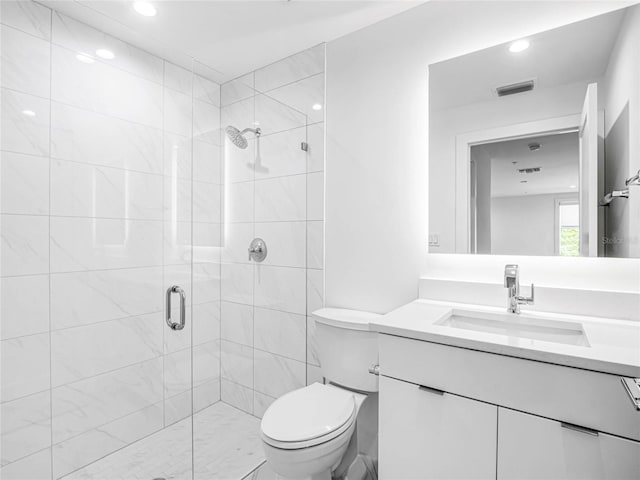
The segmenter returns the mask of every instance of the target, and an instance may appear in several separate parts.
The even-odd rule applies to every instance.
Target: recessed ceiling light
[[[509,47],[509,51],[513,53],[518,53],[523,51],[529,48],[530,44],[528,40],[520,40],[513,42]]]
[[[569,185],[569,188],[574,189],[578,187],[575,185]]]
[[[77,54],[76,57],[77,60],[83,63],[89,64],[94,63],[95,60],[90,56],[85,54]]]
[[[36,115],[36,113],[34,111],[30,110],[23,110],[21,113],[27,116],[28,116],[32,117]]]
[[[312,108],[313,110],[318,111],[322,109],[322,105],[318,103],[317,103],[312,106]]]
[[[100,49],[96,50],[96,55],[101,58],[105,59],[110,60],[115,58],[115,54],[111,51],[107,49]]]
[[[152,4],[148,2],[140,1],[136,1],[133,5],[134,10],[141,15],[148,17],[156,16],[157,12],[156,8]]]

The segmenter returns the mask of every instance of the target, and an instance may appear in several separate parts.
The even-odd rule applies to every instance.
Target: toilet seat
[[[261,433],[264,441],[275,448],[288,449],[297,449],[306,448],[324,443],[338,437],[350,428],[353,424],[357,415],[357,407],[355,398],[353,393],[333,386],[315,383],[307,387],[291,392],[276,400],[266,411],[261,422]]]

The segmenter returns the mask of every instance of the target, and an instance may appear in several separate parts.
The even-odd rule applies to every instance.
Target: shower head
[[[252,132],[258,137],[260,136],[261,132],[260,128],[253,129],[247,128],[241,131],[234,126],[228,125],[225,129],[226,134],[233,144],[242,149],[246,149],[248,145],[247,139],[243,134],[247,132]]]

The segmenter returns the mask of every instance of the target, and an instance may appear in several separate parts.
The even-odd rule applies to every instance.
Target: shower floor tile
[[[193,415],[193,446],[191,435],[191,419],[187,418],[88,465],[64,477],[63,480],[152,480],[158,478],[182,480],[191,479],[192,461],[192,450],[196,451],[193,456],[194,478],[198,480],[239,480],[257,468],[264,460],[259,431],[259,419],[221,402],[219,402]]]

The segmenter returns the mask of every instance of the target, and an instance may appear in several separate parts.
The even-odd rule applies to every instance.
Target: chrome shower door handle
[[[166,296],[166,322],[169,327],[173,330],[181,330],[185,327],[186,319],[186,309],[185,302],[186,298],[184,290],[178,285],[174,285],[167,289]],[[177,323],[172,321],[171,313],[172,307],[172,293],[178,293],[180,297],[180,321]]]

